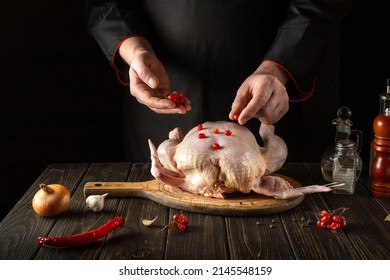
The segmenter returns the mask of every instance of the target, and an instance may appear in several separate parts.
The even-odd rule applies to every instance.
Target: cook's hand
[[[145,39],[138,37],[132,37],[122,43],[119,52],[123,59],[129,64],[130,90],[131,94],[136,98],[138,102],[145,105],[155,112],[163,114],[183,114],[190,110],[191,110],[190,102],[187,97],[184,105],[176,105],[173,101],[168,99],[167,95],[171,93],[169,79],[164,67],[157,57],[149,44]]]
[[[238,90],[229,115],[229,118],[233,120],[235,115],[239,114],[238,122],[242,125],[252,118],[257,117],[262,122],[266,124],[273,124],[280,120],[287,112],[289,108],[289,98],[284,84],[287,82],[288,78],[287,74],[277,66],[271,62],[263,62],[255,72],[245,80]]]
[[[169,83],[168,77],[163,66],[155,55],[146,52],[137,54],[131,63],[129,71],[130,81],[130,92],[138,101],[140,103],[145,105],[155,112],[165,114],[183,114],[191,109],[189,101],[187,97],[184,105],[176,105],[173,101],[168,99],[167,96],[171,93]]]

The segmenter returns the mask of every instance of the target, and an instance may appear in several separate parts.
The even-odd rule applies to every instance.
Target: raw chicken
[[[224,198],[224,194],[236,192],[248,193],[251,191],[278,199],[289,199],[309,193],[330,191],[332,188],[316,185],[297,188],[293,188],[287,181],[277,176],[270,175],[282,167],[287,157],[288,152],[286,144],[281,138],[274,134],[274,126],[261,124],[259,132],[264,143],[264,147],[259,146],[253,134],[245,127],[233,122],[218,121],[220,122],[206,122],[192,129],[184,137],[180,128],[176,128],[169,133],[169,138],[160,144],[157,150],[149,138],[149,144],[151,152],[151,172],[154,177],[169,185],[179,187],[186,191],[209,197]]]

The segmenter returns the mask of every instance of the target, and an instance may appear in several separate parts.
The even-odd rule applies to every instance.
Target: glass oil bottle
[[[355,174],[354,178],[355,182],[359,179],[361,173],[362,167],[362,162],[360,156],[359,156],[361,148],[362,132],[356,129],[351,130],[352,124],[351,120],[352,112],[350,108],[346,106],[343,106],[338,109],[337,114],[338,118],[333,120],[331,124],[336,125],[335,140],[324,152],[321,159],[321,169],[323,177],[326,181],[331,182],[335,181],[333,177],[334,165],[334,156],[336,152],[336,143],[340,141],[347,140],[351,140],[355,137],[356,153],[359,157],[356,164],[355,169]]]
[[[351,140],[338,140],[335,145],[335,152],[334,157],[332,178],[335,182],[344,184],[333,189],[333,193],[340,194],[346,194],[350,195],[354,194],[355,190],[356,176],[361,175],[356,172],[357,168],[362,166],[362,161],[356,149],[356,143]]]

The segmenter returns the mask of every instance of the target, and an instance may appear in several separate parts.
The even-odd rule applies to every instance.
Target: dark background
[[[126,88],[119,84],[113,71],[95,42],[87,33],[84,27],[84,1],[41,1],[10,0],[1,2],[0,9],[0,167],[2,183],[0,199],[0,221],[49,163],[84,162],[107,162],[122,161],[121,112],[121,101]],[[318,162],[324,150],[334,139],[334,128],[331,124],[340,105],[348,105],[353,111],[352,120],[355,128],[362,130],[364,134],[362,155],[363,161],[368,162],[369,145],[372,122],[379,109],[378,95],[385,92],[385,79],[390,77],[389,62],[390,14],[389,1],[383,0],[357,0],[341,25],[339,41],[335,40],[318,81],[318,89],[315,95],[304,104],[305,129],[306,127],[304,161]]]

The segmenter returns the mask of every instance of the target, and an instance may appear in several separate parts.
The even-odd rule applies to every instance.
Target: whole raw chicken
[[[169,133],[169,138],[160,144],[157,150],[150,139],[149,143],[151,154],[151,172],[154,177],[169,185],[179,187],[186,191],[210,197],[223,198],[225,193],[232,193],[238,191],[244,193],[254,192],[279,199],[285,199],[292,198],[309,193],[330,191],[332,188],[316,185],[294,188],[285,180],[280,177],[269,175],[282,167],[286,159],[288,152],[286,144],[281,138],[274,134],[274,126],[261,124],[259,132],[264,144],[263,148],[259,146],[253,134],[245,127],[233,122],[220,121],[218,122],[207,122],[194,127],[184,138],[180,128],[176,128]]]

